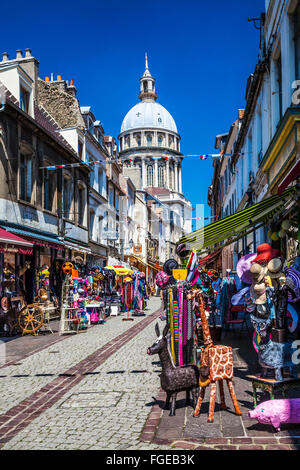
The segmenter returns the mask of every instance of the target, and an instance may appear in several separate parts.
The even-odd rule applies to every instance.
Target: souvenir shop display
[[[39,330],[44,323],[44,311],[43,306],[36,302],[32,304],[27,304],[22,276],[31,268],[31,261],[25,261],[24,266],[16,270],[13,266],[6,262],[4,263],[3,278],[1,287],[2,289],[2,294],[0,304],[0,322],[10,336],[21,331],[22,335],[31,334],[36,335]]]
[[[130,269],[123,266],[109,266],[104,269],[114,272],[115,278],[115,288],[112,292],[110,306],[110,315],[118,315],[122,312],[128,312],[132,310],[133,300],[133,271]]]
[[[172,359],[176,366],[181,366],[189,364],[193,358],[195,319],[193,312],[193,303],[189,296],[191,286],[184,281],[179,281],[175,284],[167,285],[163,290],[163,298],[166,314],[166,323],[170,326],[169,341]],[[160,280],[161,274],[158,279],[159,284]]]
[[[190,405],[190,392],[192,392],[194,409],[195,408],[198,396],[199,382],[199,369],[194,365],[189,365],[185,367],[176,367],[170,355],[168,345],[167,335],[170,325],[166,325],[161,336],[158,324],[156,322],[155,331],[158,338],[156,342],[146,351],[148,355],[158,354],[159,356],[162,367],[162,371],[160,375],[161,387],[166,393],[166,401],[163,409],[168,409],[170,401],[171,399],[171,404],[170,417],[175,415],[177,392],[186,391],[186,405]]]
[[[61,304],[60,334],[73,333],[78,333],[79,331],[86,330],[89,325],[96,324],[103,324],[107,315],[105,297],[105,293],[107,294],[107,288],[112,284],[112,276],[102,272],[100,268],[96,268],[85,277],[77,277],[79,273],[77,266],[70,262],[65,262],[62,266],[62,271],[64,274],[64,278],[62,287]],[[111,294],[108,299],[111,300]]]
[[[227,271],[227,274],[221,281],[216,299],[216,307],[218,310],[220,318],[220,324],[224,326],[224,322],[230,308],[231,302],[232,297],[237,293],[237,289],[235,279],[230,275],[230,271]]]
[[[247,309],[250,313],[250,317],[254,330],[253,343],[258,355],[258,361],[262,369],[262,377],[266,377],[270,369],[275,375],[275,381],[284,381],[283,368],[289,368],[289,373],[292,378],[297,376],[292,360],[293,348],[293,342],[299,332],[299,301],[298,303],[300,273],[292,267],[284,267],[285,260],[279,251],[265,243],[257,246],[257,253],[253,255],[247,255],[239,261],[237,271],[243,281],[252,284],[248,287],[243,289],[243,296],[247,303]]]
[[[209,324],[207,317],[214,316],[213,312],[216,292],[212,287],[212,283],[217,281],[218,273],[214,271],[197,270],[196,254],[187,261],[187,271],[190,282],[184,281],[176,281],[171,275],[170,271],[166,272],[159,272],[156,276],[156,283],[163,293],[163,303],[166,314],[166,327],[161,337],[157,328],[158,341],[148,350],[148,354],[158,353],[163,366],[161,385],[167,394],[166,408],[172,398],[171,416],[175,414],[176,394],[178,390],[196,390],[195,371],[197,370],[197,393],[200,385],[201,389],[200,395],[194,405],[194,417],[199,415],[206,388],[211,384],[210,402],[208,422],[213,422],[214,418],[215,395],[216,391],[216,383],[218,381],[221,398],[221,409],[226,409],[223,385],[223,380],[226,381],[234,406],[236,414],[241,415],[233,385],[233,359],[231,346],[214,345]],[[202,339],[198,336],[197,331],[200,327],[202,332]],[[199,359],[195,358],[195,351],[199,352]],[[210,311],[206,309],[212,304]]]
[[[145,279],[145,273],[138,271],[132,274],[133,280],[133,291],[132,304],[133,316],[143,316],[145,315],[144,311],[146,307],[148,298],[147,293]]]
[[[208,422],[212,423],[214,420],[215,396],[216,392],[216,384],[218,382],[221,402],[221,409],[226,410],[226,406],[223,385],[223,380],[226,381],[237,416],[242,414],[237,401],[233,384],[233,360],[232,347],[221,345],[214,345],[211,337],[210,330],[207,320],[204,307],[204,302],[202,289],[194,290],[193,294],[197,299],[197,304],[200,314],[204,345],[201,348],[200,361],[199,365],[200,375],[199,384],[201,388],[194,414],[194,416],[199,416],[201,407],[205,394],[206,389],[210,384],[210,396]]]

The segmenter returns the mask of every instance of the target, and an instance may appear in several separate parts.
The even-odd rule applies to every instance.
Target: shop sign
[[[186,280],[187,276],[187,270],[185,269],[173,269],[172,273],[173,277],[177,280]]]
[[[104,230],[103,233],[103,239],[107,240],[111,240],[114,241],[119,239],[119,232],[112,230]]]
[[[142,252],[142,245],[140,244],[136,244],[138,245],[134,245],[133,248],[133,252],[136,254],[141,254]]]
[[[0,250],[1,252],[5,251],[3,252],[12,253],[17,253],[20,251],[16,248],[11,247],[7,247],[5,248]]]

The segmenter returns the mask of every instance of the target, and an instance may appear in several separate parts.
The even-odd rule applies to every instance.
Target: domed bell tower
[[[150,72],[148,68],[148,64],[147,53],[145,55],[145,71],[143,75],[140,79],[140,90],[139,99],[144,102],[153,102],[157,99],[157,95],[155,91],[155,79],[152,77]]]

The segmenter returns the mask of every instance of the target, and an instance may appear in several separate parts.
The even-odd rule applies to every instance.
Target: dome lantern
[[[147,52],[145,55],[145,71],[143,75],[140,79],[140,90],[139,99],[142,101],[146,101],[153,102],[157,99],[157,95],[155,91],[155,78],[152,77],[148,67],[148,63]]]

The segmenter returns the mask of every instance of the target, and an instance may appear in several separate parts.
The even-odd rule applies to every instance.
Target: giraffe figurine
[[[232,380],[233,378],[233,361],[232,348],[224,345],[214,345],[211,337],[208,323],[206,318],[203,299],[201,291],[196,291],[195,294],[198,298],[205,348],[201,354],[200,365],[200,378],[199,382],[200,388],[200,393],[194,413],[194,416],[199,416],[201,407],[205,394],[206,389],[210,383],[211,386],[208,422],[212,423],[214,420],[215,396],[216,392],[216,382],[218,382],[221,402],[221,409],[226,410],[225,396],[224,395],[223,380],[226,380],[230,395],[237,415],[241,415],[242,414],[237,401]]]

